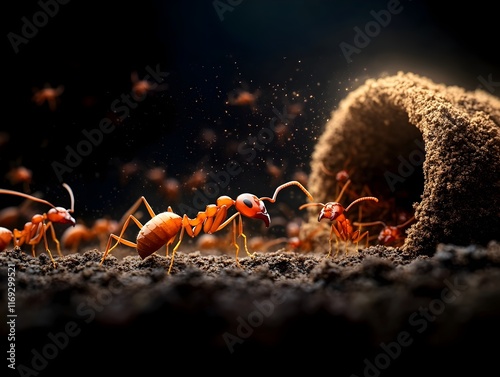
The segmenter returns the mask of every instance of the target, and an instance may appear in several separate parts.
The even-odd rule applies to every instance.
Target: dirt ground
[[[102,252],[95,249],[56,258],[58,265],[55,269],[45,252],[36,257],[14,249],[0,254],[1,307],[9,309],[2,322],[2,337],[15,360],[15,370],[9,368],[10,360],[4,360],[11,375],[33,376],[80,375],[97,372],[112,375],[125,375],[134,369],[145,375],[178,369],[187,374],[201,371],[229,375],[245,373],[284,373],[321,370],[338,376],[414,376],[458,373],[468,366],[478,374],[496,368],[497,342],[500,335],[500,243],[490,242],[486,247],[439,245],[434,255],[415,257],[397,248],[372,246],[351,255],[332,258],[323,254],[291,252],[283,249],[256,255],[253,259],[240,256],[241,268],[236,265],[234,255],[178,252],[170,275],[165,273],[171,260],[157,253],[143,260],[129,251],[109,256],[101,267]],[[6,292],[10,281],[15,281],[15,297],[10,301]],[[14,335],[12,343],[5,340]]]

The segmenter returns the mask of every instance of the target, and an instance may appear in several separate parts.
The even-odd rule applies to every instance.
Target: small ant
[[[347,213],[352,206],[362,201],[366,201],[368,200],[378,202],[376,197],[369,196],[358,198],[352,202],[345,208],[338,202],[351,182],[350,178],[342,188],[342,189],[337,198],[334,202],[320,203],[309,203],[301,205],[298,209],[314,206],[323,206],[318,216],[318,223],[323,219],[329,220],[332,222],[329,240],[329,244],[330,246],[328,256],[330,256],[332,252],[332,242],[334,232],[336,237],[336,252],[334,257],[338,255],[339,251],[339,239],[343,241],[345,246],[344,252],[347,253],[347,242],[350,241],[356,244],[356,250],[359,241],[368,235],[368,231],[360,235],[360,229],[354,231],[350,220],[346,218],[345,213]]]
[[[56,88],[52,88],[49,84],[45,84],[45,87],[41,89],[37,88],[33,89],[33,95],[32,100],[39,106],[43,105],[44,102],[47,102],[50,110],[55,111],[59,103],[59,97],[64,91],[64,87],[65,86],[61,85]]]
[[[63,256],[60,249],[60,243],[55,234],[53,223],[70,224],[74,226],[76,222],[74,218],[70,215],[74,210],[74,198],[73,193],[69,185],[63,183],[63,185],[69,192],[71,200],[71,209],[68,210],[62,207],[56,207],[47,201],[24,193],[5,189],[0,189],[0,194],[6,194],[20,196],[38,202],[46,204],[52,207],[48,212],[41,214],[36,214],[32,216],[31,221],[26,222],[22,230],[15,229],[12,231],[11,240],[14,239],[14,247],[19,247],[26,243],[32,246],[32,253],[35,258],[35,248],[43,238],[45,248],[55,268],[56,263],[48,247],[46,232],[50,229],[53,241],[56,243],[59,256]],[[3,227],[1,232],[2,236],[2,244],[10,237]],[[9,244],[7,243],[5,247]]]
[[[243,232],[242,216],[262,220],[268,228],[270,224],[270,217],[264,203],[265,199],[273,204],[280,190],[292,185],[296,185],[312,200],[311,194],[297,181],[290,181],[277,187],[272,198],[266,197],[259,198],[253,194],[247,193],[241,194],[234,200],[228,196],[220,196],[215,203],[207,205],[205,211],[200,211],[195,218],[191,219],[185,214],[181,216],[173,212],[170,205],[167,211],[156,215],[144,196],[141,196],[131,208],[119,236],[111,233],[105,251],[100,263],[101,265],[109,253],[120,243],[136,249],[140,257],[144,259],[152,254],[165,244],[167,258],[169,254],[169,247],[174,241],[180,231],[179,239],[172,252],[171,261],[167,272],[169,275],[173,265],[175,254],[181,243],[185,232],[192,237],[198,236],[203,228],[204,233],[212,234],[224,228],[229,224],[233,223],[231,244],[236,248],[236,264],[241,267],[238,257],[240,247],[237,243],[237,238],[241,236],[244,240],[244,247],[247,255],[253,258],[255,254],[249,253],[246,236]],[[124,239],[123,235],[131,220],[140,228],[135,243]],[[143,225],[133,214],[141,203],[145,205],[152,218]],[[237,212],[226,219],[229,210],[233,205]],[[111,243],[113,239],[117,241],[111,248]]]
[[[24,166],[12,167],[9,172],[4,176],[10,181],[11,185],[15,185],[22,184],[25,192],[30,192],[30,186],[32,179],[32,171]]]
[[[89,242],[98,238],[101,248],[105,247],[107,241],[106,237],[111,233],[117,230],[119,226],[117,221],[112,220],[110,219],[102,218],[96,220],[91,228],[90,228],[83,224],[77,224],[74,226],[65,230],[61,237],[61,242],[64,248],[70,249],[72,253],[77,251],[82,242]]]
[[[346,184],[348,180],[350,180],[353,173],[355,169],[349,169],[347,168],[350,163],[351,158],[346,160],[343,168],[335,173],[326,168],[324,162],[321,163],[320,167],[323,173],[330,176],[334,176],[336,181],[336,195],[340,194],[339,193]],[[354,198],[358,196],[351,188],[347,192],[348,197]],[[366,186],[362,189],[366,190]]]
[[[132,90],[133,94],[138,98],[143,98],[151,92],[156,91],[162,91],[167,89],[167,84],[160,85],[154,82],[151,82],[147,79],[139,79],[138,73],[134,70],[131,74]]]
[[[253,93],[246,89],[247,85],[244,85],[244,88],[238,88],[234,90],[228,94],[228,98],[226,104],[233,106],[247,107],[255,111],[257,110],[256,105],[257,100],[260,95],[260,90],[253,91]]]
[[[402,242],[405,238],[405,236],[402,231],[402,229],[409,225],[412,221],[416,220],[414,216],[413,216],[403,223],[396,226],[387,226],[384,222],[380,221],[369,222],[365,223],[358,222],[354,222],[353,225],[361,227],[365,226],[382,225],[383,227],[378,236],[378,240],[379,244],[387,246],[391,245],[394,246],[401,246]]]

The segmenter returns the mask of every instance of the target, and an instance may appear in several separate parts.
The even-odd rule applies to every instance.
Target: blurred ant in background
[[[105,249],[107,238],[110,233],[116,232],[119,228],[119,222],[108,218],[101,218],[96,220],[91,228],[81,223],[77,224],[71,228],[67,228],[63,233],[61,237],[61,243],[64,248],[70,250],[70,252],[76,253],[82,244],[88,244],[98,240],[100,249]]]
[[[149,93],[156,91],[161,91],[166,90],[168,87],[167,83],[159,84],[156,82],[151,82],[146,79],[139,79],[138,73],[134,70],[131,74],[132,89],[132,93],[139,99],[145,98]]]
[[[233,106],[244,107],[248,107],[253,111],[257,111],[256,103],[261,93],[260,90],[257,90],[252,93],[248,88],[248,84],[243,84],[241,88],[237,88],[228,93],[226,104]]]
[[[33,175],[31,170],[24,166],[19,166],[13,167],[5,174],[5,177],[9,182],[12,186],[22,185],[24,192],[28,193],[31,191],[30,186],[32,182],[32,175]]]
[[[346,184],[346,182],[350,180],[353,173],[354,169],[347,170],[347,168],[350,162],[351,158],[346,160],[343,168],[335,173],[326,168],[324,162],[321,163],[320,167],[323,172],[327,175],[335,177],[336,183],[336,191],[335,195],[338,196],[340,192]],[[347,197],[351,200],[360,196],[355,192],[352,189],[348,188],[346,192]],[[363,194],[365,191],[369,194],[369,189],[365,186],[363,189]]]
[[[353,225],[363,227],[378,225],[382,225],[383,227],[379,234],[377,238],[380,245],[391,246],[398,247],[403,245],[405,239],[405,235],[403,229],[413,222],[415,219],[414,215],[407,220],[403,223],[395,226],[390,226],[381,221],[365,222],[367,223],[358,222],[354,222]]]
[[[59,97],[64,91],[64,86],[60,85],[55,88],[51,87],[49,84],[45,84],[44,88],[40,89],[36,88],[33,89],[33,95],[32,99],[36,105],[41,106],[46,102],[48,104],[50,111],[55,111],[58,106],[60,101]]]

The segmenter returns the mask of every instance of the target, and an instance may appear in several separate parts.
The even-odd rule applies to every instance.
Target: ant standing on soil
[[[379,244],[387,246],[402,246],[405,236],[402,229],[409,225],[409,224],[415,220],[415,216],[413,216],[403,223],[396,226],[387,226],[384,222],[380,221],[369,222],[365,223],[358,222],[354,222],[353,225],[361,227],[368,226],[378,225],[382,225],[383,227],[378,236],[378,240]]]
[[[77,223],[71,215],[74,211],[74,198],[73,193],[69,185],[63,183],[63,185],[69,192],[71,200],[71,209],[68,210],[62,207],[57,207],[45,200],[20,192],[4,189],[0,189],[0,194],[6,194],[20,196],[38,202],[49,205],[51,209],[45,213],[41,214],[35,214],[30,221],[26,222],[22,230],[14,229],[12,232],[5,228],[0,229],[1,239],[0,246],[4,246],[3,249],[9,244],[12,239],[14,240],[14,246],[19,247],[25,244],[32,245],[32,253],[35,258],[35,247],[40,243],[43,238],[45,248],[55,268],[57,265],[49,249],[46,234],[48,230],[50,230],[52,238],[56,245],[59,256],[62,256],[60,247],[60,243],[56,236],[53,223],[70,224],[73,226]]]
[[[234,200],[228,196],[221,196],[217,199],[216,204],[209,204],[203,212],[198,212],[196,218],[191,219],[185,213],[182,217],[173,212],[170,205],[167,211],[156,215],[147,201],[142,195],[131,208],[119,236],[112,233],[109,237],[108,242],[100,264],[102,264],[109,253],[120,244],[135,248],[142,259],[148,257],[164,245],[166,246],[166,256],[169,256],[169,248],[179,233],[179,240],[173,249],[170,264],[167,272],[169,275],[173,265],[175,254],[181,243],[185,232],[192,237],[198,236],[203,228],[204,233],[212,234],[233,223],[231,244],[236,248],[235,258],[237,266],[241,267],[238,257],[240,247],[237,243],[237,238],[241,236],[244,240],[244,247],[247,254],[252,258],[256,255],[248,251],[247,238],[243,231],[242,216],[263,220],[267,228],[270,224],[270,217],[263,201],[275,202],[279,191],[292,185],[296,185],[312,200],[312,196],[303,185],[296,181],[290,181],[277,187],[272,198],[266,197],[259,198],[253,194],[247,193],[241,194]],[[140,229],[135,242],[129,241],[123,238],[124,233],[129,225],[130,221],[134,222]],[[143,225],[133,214],[143,202],[152,218]],[[237,211],[227,219],[228,211],[233,205]],[[112,247],[111,244],[113,239],[117,242]]]
[[[336,252],[334,257],[338,255],[339,251],[339,240],[344,241],[344,253],[347,254],[347,243],[352,242],[356,244],[356,249],[360,240],[368,236],[368,231],[361,234],[359,229],[355,231],[349,219],[345,215],[353,205],[363,201],[373,201],[378,202],[378,198],[371,196],[361,197],[352,202],[345,208],[338,202],[351,182],[350,178],[344,185],[336,200],[334,202],[320,203],[309,203],[301,205],[299,209],[315,206],[323,206],[318,216],[318,223],[323,219],[326,219],[332,222],[329,239],[329,249],[328,258],[331,254],[333,249],[333,235],[336,234]]]

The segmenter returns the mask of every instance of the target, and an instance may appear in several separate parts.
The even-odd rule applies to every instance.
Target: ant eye
[[[244,199],[243,202],[248,208],[252,208],[253,206],[252,200],[251,202],[249,199]]]

